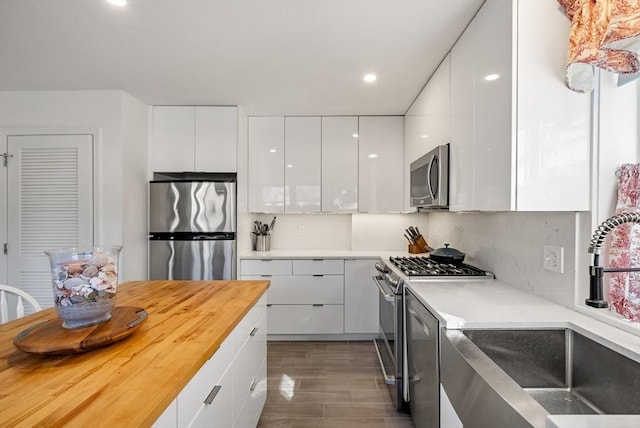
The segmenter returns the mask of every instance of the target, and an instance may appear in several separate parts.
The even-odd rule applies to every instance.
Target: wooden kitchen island
[[[58,318],[53,307],[0,326],[0,426],[48,427],[63,426],[91,427],[150,426],[162,415],[164,420],[180,422],[180,418],[167,413],[174,407],[179,414],[183,395],[190,380],[222,353],[233,359],[233,350],[242,349],[244,339],[235,340],[237,326],[246,324],[245,319],[259,301],[264,307],[264,294],[269,286],[269,281],[132,281],[119,285],[116,306],[137,306],[145,309],[149,315],[147,321],[130,336],[109,346],[78,354],[61,356],[39,356],[20,351],[13,344],[13,338],[26,328],[43,321]],[[203,403],[198,399],[189,406],[197,408]],[[251,329],[251,337],[259,329]],[[257,354],[253,347],[250,354]]]

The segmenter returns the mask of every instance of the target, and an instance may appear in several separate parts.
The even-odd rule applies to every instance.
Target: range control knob
[[[381,262],[377,262],[376,264],[375,262],[375,268],[380,272],[385,274],[390,272],[390,270],[385,264]]]

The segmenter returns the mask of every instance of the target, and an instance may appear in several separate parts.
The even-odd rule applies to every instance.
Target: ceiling
[[[437,66],[484,0],[129,0],[126,7],[118,8],[102,0],[0,0],[0,90],[124,90],[148,105],[240,105],[248,115],[347,115],[404,114]],[[377,82],[365,84],[361,78],[371,72],[378,75]]]

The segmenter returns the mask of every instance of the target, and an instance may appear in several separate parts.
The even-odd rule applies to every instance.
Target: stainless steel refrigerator
[[[236,279],[236,174],[190,173],[156,173],[150,183],[149,228],[149,276],[151,280],[163,279],[190,280]]]

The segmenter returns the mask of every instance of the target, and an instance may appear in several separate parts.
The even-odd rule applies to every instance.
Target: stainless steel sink
[[[441,339],[441,382],[463,422],[479,427],[512,426],[544,427],[546,415],[640,415],[640,364],[572,330],[566,329],[531,330],[500,329],[496,330],[444,330]]]

